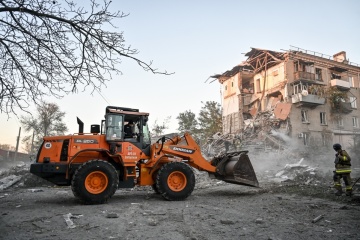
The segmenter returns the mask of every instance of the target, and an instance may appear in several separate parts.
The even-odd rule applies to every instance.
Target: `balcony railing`
[[[307,81],[315,81],[322,82],[321,74],[316,74],[308,72],[299,71],[294,73],[294,81],[304,80]]]
[[[317,95],[310,94],[304,95],[300,93],[292,95],[292,103],[300,103],[303,105],[310,105],[314,106],[319,105],[323,105],[325,102],[325,98]]]
[[[332,111],[338,113],[349,113],[353,111],[351,110],[353,110],[350,102],[340,102],[336,104],[332,104]]]
[[[307,72],[295,72],[294,75],[294,80],[313,80],[314,82],[315,78],[315,74]]]
[[[348,90],[350,89],[350,82],[346,80],[340,79],[331,79],[330,84],[331,86],[335,86],[341,89]]]

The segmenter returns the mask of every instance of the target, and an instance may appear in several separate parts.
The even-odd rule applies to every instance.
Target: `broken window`
[[[315,69],[313,65],[305,65],[305,72],[312,73],[316,72],[315,71]]]
[[[320,112],[320,124],[323,125],[327,125],[326,117],[326,113],[324,112]]]
[[[352,117],[352,119],[353,127],[358,128],[359,127],[358,118],[359,117]]]
[[[302,123],[309,123],[308,116],[307,117],[308,113],[307,115],[307,110],[301,110],[301,113]]]
[[[318,68],[315,68],[315,80],[320,81],[322,81],[322,69]]]
[[[260,93],[261,92],[260,83],[260,79],[257,79],[256,82],[256,89],[257,93]]]
[[[340,80],[341,79],[341,75],[334,72],[331,72],[331,79],[339,79]]]
[[[351,103],[351,108],[357,108],[356,97],[349,97],[350,105]]]

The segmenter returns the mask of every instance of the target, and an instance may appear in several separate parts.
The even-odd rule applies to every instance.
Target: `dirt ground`
[[[257,173],[261,188],[254,188],[230,184],[210,179],[204,174],[197,175],[197,186],[191,196],[184,201],[176,202],[167,201],[147,187],[122,190],[118,190],[108,203],[100,205],[82,205],[74,197],[70,187],[57,187],[38,180],[26,172],[26,167],[22,166],[14,172],[25,176],[23,181],[0,191],[0,239],[177,239],[281,239],[360,239],[360,195],[335,197],[332,193],[331,184],[331,176],[315,174],[309,181],[302,174],[293,180],[274,179],[277,170]],[[1,179],[5,176],[3,171]],[[319,221],[313,221],[318,217]]]

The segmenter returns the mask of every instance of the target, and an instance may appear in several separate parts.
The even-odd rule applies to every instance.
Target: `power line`
[[[107,100],[100,92],[97,88],[96,90],[98,93],[108,105],[111,105]]]

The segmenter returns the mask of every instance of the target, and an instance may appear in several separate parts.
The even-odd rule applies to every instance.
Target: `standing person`
[[[351,177],[350,178],[351,168],[351,159],[347,152],[344,150],[342,150],[341,144],[337,143],[333,145],[333,149],[336,151],[335,158],[335,169],[333,178],[334,180],[334,187],[337,191],[335,193],[336,196],[341,196],[343,192],[342,190],[341,179],[342,178],[345,183],[346,188],[345,192],[347,196],[351,196],[352,192]]]

